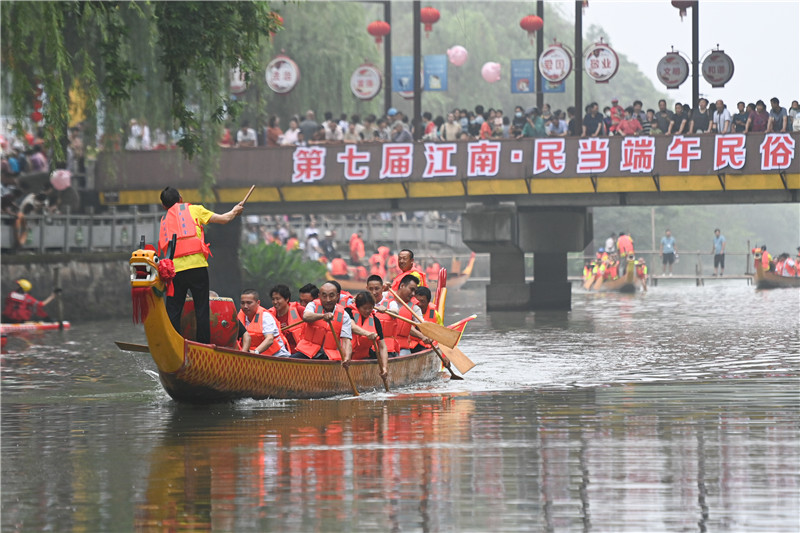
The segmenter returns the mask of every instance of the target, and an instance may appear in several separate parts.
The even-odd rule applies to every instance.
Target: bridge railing
[[[30,214],[21,219],[3,214],[0,228],[0,239],[4,253],[11,253],[84,252],[128,251],[138,246],[141,235],[145,235],[146,243],[156,243],[161,213],[141,213],[133,206],[126,212],[117,212],[114,208],[101,215],[95,214],[91,208],[84,214],[73,214],[69,212],[62,214]]]

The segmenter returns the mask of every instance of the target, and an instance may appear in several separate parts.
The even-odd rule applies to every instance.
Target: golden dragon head
[[[155,251],[146,249],[140,249],[133,252],[129,261],[130,271],[130,280],[132,288],[153,287],[163,290],[164,281],[159,277],[158,265],[159,259]]]

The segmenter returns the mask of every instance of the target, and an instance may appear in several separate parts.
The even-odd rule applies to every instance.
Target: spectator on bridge
[[[371,141],[376,140],[376,136],[377,128],[376,124],[377,120],[376,116],[373,114],[368,114],[364,119],[363,127],[360,133],[364,141]]]
[[[125,147],[126,150],[137,150],[141,149],[141,144],[142,130],[136,118],[131,118],[129,124],[129,129],[127,141]]]
[[[534,138],[546,137],[546,132],[544,122],[537,107],[533,107],[527,110],[526,123],[521,133],[517,138],[523,137],[527,138],[536,137]]]
[[[642,126],[639,121],[633,117],[634,108],[631,106],[625,109],[624,117],[617,126],[617,134],[623,136],[634,136],[639,134],[642,130]]]
[[[720,229],[714,229],[714,237],[712,247],[712,252],[714,255],[714,271],[713,275],[715,278],[718,274],[718,267],[719,269],[719,276],[724,276],[725,260],[725,255],[724,257],[726,242],[725,237],[721,234]]]
[[[243,147],[257,147],[257,138],[256,131],[252,128],[249,127],[249,122],[245,119],[241,124],[239,131],[237,133],[236,142],[236,146],[240,148]]]
[[[414,142],[410,132],[406,129],[403,123],[399,119],[393,123],[392,130],[391,141],[397,143],[407,143]]]
[[[667,134],[680,135],[688,132],[689,126],[689,115],[687,109],[680,103],[675,103],[675,112],[673,118],[672,129],[667,131]]]
[[[691,113],[691,119],[688,133],[711,133],[713,123],[711,110],[708,107],[708,100],[704,98],[700,98],[698,102],[698,108]]]
[[[567,126],[565,121],[559,119],[559,115],[554,114],[547,123],[546,128],[546,132],[547,136],[552,137],[566,137],[567,133]]]
[[[222,135],[219,141],[218,140],[218,145],[221,147],[229,148],[233,146],[233,138],[230,130],[227,124],[223,129]]]
[[[658,101],[658,111],[654,114],[658,124],[658,128],[662,133],[669,134],[674,124],[675,117],[673,113],[669,110],[667,108],[666,100],[662,99]]]
[[[769,113],[769,118],[767,132],[783,133],[791,131],[791,130],[786,109],[780,106],[778,97],[773,97],[770,101],[771,105],[771,109]]]
[[[331,119],[326,122],[324,131],[325,135],[324,140],[329,143],[336,143],[344,141],[344,134],[337,121],[333,119]]]
[[[748,118],[745,129],[745,133],[750,132],[766,132],[769,122],[770,115],[766,111],[766,104],[761,100],[757,100],[755,107],[755,111],[751,111]]]
[[[609,109],[610,124],[608,128],[609,134],[616,134],[616,131],[620,123],[624,118],[625,110],[619,104],[619,97],[613,97],[611,101],[611,106]]]
[[[265,134],[266,140],[266,146],[271,147],[275,147],[280,144],[283,133],[280,127],[280,117],[274,115],[269,118]]]
[[[604,125],[602,116],[598,114],[599,106],[595,101],[586,106],[586,114],[583,120],[582,131],[582,137],[596,137],[602,134]]]
[[[732,116],[732,122],[733,125],[732,130],[733,133],[744,133],[746,126],[748,117],[748,113],[746,110],[744,101],[741,101],[737,103],[738,112]]]
[[[153,146],[152,147],[151,131],[149,127],[148,123],[146,119],[141,119],[141,129],[142,133],[141,138],[141,146],[140,146],[142,150],[152,150]]]
[[[442,140],[451,142],[457,140],[458,136],[461,132],[461,125],[455,121],[455,114],[452,112],[447,115],[446,122],[441,126],[439,135]]]
[[[43,148],[41,144],[37,144],[33,146],[30,156],[28,157],[29,167],[29,171],[33,173],[40,172],[45,172],[49,170],[49,164],[47,158],[44,153]]]
[[[672,276],[673,265],[677,257],[677,250],[674,237],[672,236],[671,232],[668,228],[661,240],[660,254],[662,259],[662,276],[666,275],[667,265],[669,269],[669,275]]]
[[[280,146],[289,146],[296,145],[298,140],[298,136],[301,130],[299,129],[297,120],[296,118],[292,118],[289,123],[289,127],[280,139]]]
[[[352,144],[361,142],[362,140],[361,135],[357,131],[357,124],[352,122],[348,124],[348,128],[343,137],[343,142]]]
[[[632,118],[638,120],[643,127],[648,118],[645,111],[643,111],[643,103],[639,100],[635,100],[633,103],[633,109]]]
[[[713,123],[712,127],[717,134],[726,134],[731,132],[730,128],[731,124],[731,116],[722,100],[721,99],[716,101],[715,105],[715,109],[713,113]]]
[[[305,115],[305,119],[299,124],[299,127],[302,132],[304,140],[308,142],[315,140],[315,137],[321,129],[320,124],[315,119],[315,114],[313,110],[308,110]]]

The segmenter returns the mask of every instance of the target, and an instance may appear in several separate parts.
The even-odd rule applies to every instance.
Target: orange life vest
[[[410,349],[414,347],[418,341],[415,337],[411,337],[411,332],[412,324],[395,318],[395,338],[397,346],[397,351],[404,349]],[[406,307],[399,303],[399,310],[397,314],[408,319],[413,320],[413,314]]]
[[[348,271],[347,264],[345,260],[341,258],[334,258],[331,262],[331,274],[335,276],[348,276]]]
[[[425,273],[418,269],[416,265],[412,265],[412,267],[408,271],[402,272],[394,278],[391,287],[393,290],[397,291],[399,287],[401,280],[407,275],[415,275],[418,279],[418,286],[422,286],[427,287],[427,285]]]
[[[426,274],[428,279],[437,279],[440,269],[441,271],[441,266],[438,262],[434,262],[434,263],[428,266],[426,270]]]
[[[340,305],[344,308],[349,308],[355,312],[357,312],[354,301],[353,295],[347,291],[342,290],[340,293],[339,305]]]
[[[302,353],[312,359],[322,348],[330,360],[341,360],[341,355],[338,349],[330,328],[329,323],[321,319],[312,322],[306,323],[304,329],[302,338],[298,343],[296,348],[298,352]],[[341,305],[336,304],[333,313],[334,317],[330,324],[333,324],[337,336],[340,336],[343,324],[345,311]],[[317,299],[312,302],[315,304],[315,313],[322,314],[326,312],[322,306],[320,300]]]
[[[281,332],[287,342],[287,348],[290,353],[294,353],[298,339],[302,337],[302,329],[305,323],[301,323],[289,329]],[[294,302],[288,302],[288,311],[285,316],[286,318],[286,325],[296,324],[302,320],[302,316],[304,309],[301,304]],[[277,312],[274,306],[266,310],[273,316],[279,329],[283,328],[282,327],[281,319],[277,316]]]
[[[185,203],[175,203],[162,218],[160,224],[159,251],[161,255],[165,255],[170,241],[173,234],[177,235],[176,245],[174,256],[176,258],[202,253],[206,259],[211,255],[209,247],[204,241],[204,233],[203,226],[196,221],[192,216],[189,208],[191,204]],[[200,228],[201,238],[197,237],[197,228]]]
[[[784,275],[787,276],[793,277],[797,276],[798,272],[797,265],[795,261],[790,259],[787,259],[784,264]]]
[[[353,340],[352,359],[355,360],[367,359],[369,356],[369,351],[375,343],[365,336],[357,334],[353,334]],[[357,320],[360,327],[369,332],[377,333],[374,313],[371,313],[366,320],[359,314]]]
[[[246,324],[246,328],[251,338],[251,349],[255,349],[264,341],[265,337],[263,333],[262,314],[269,312],[259,305],[253,320]],[[282,349],[277,337],[274,337],[272,343],[261,353],[265,355],[273,355]],[[241,309],[236,317],[242,324],[246,323],[246,315]],[[284,346],[288,346],[288,343],[278,327],[278,335]]]
[[[35,313],[38,317],[42,318],[47,316],[40,302],[28,294],[17,291],[12,291],[7,295],[3,309],[2,316],[10,321],[17,322],[23,322],[31,320]]]
[[[618,238],[617,243],[617,249],[621,258],[627,257],[627,254],[634,253],[634,249],[633,242],[630,236],[626,235],[623,235]]]
[[[299,248],[299,242],[297,238],[293,237],[292,237],[287,240],[286,247],[288,251],[294,250]]]
[[[385,343],[387,347],[387,352],[392,353],[398,351],[396,339],[395,338],[397,321],[392,317],[384,313],[378,313],[377,316],[380,321]],[[393,298],[389,295],[383,303],[387,308]]]
[[[369,261],[370,265],[370,275],[379,275],[382,279],[386,277],[386,270],[384,266],[384,262],[383,258],[380,254],[376,253],[371,256]]]

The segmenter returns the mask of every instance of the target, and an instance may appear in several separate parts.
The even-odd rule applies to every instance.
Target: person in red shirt
[[[642,131],[642,126],[638,119],[632,117],[633,113],[633,107],[625,108],[624,117],[617,126],[616,133],[622,136],[629,136],[638,135]]]
[[[611,123],[609,129],[610,133],[614,134],[624,117],[625,110],[619,104],[619,100],[617,96],[611,99],[612,105],[610,109],[610,115]]]
[[[44,300],[41,302],[27,293],[32,289],[32,284],[27,279],[20,279],[16,281],[17,286],[6,298],[2,313],[2,321],[6,323],[19,323],[29,321],[35,316],[47,322],[50,318],[44,310],[45,306],[55,299],[56,294],[62,289],[57,289],[53,292]]]

